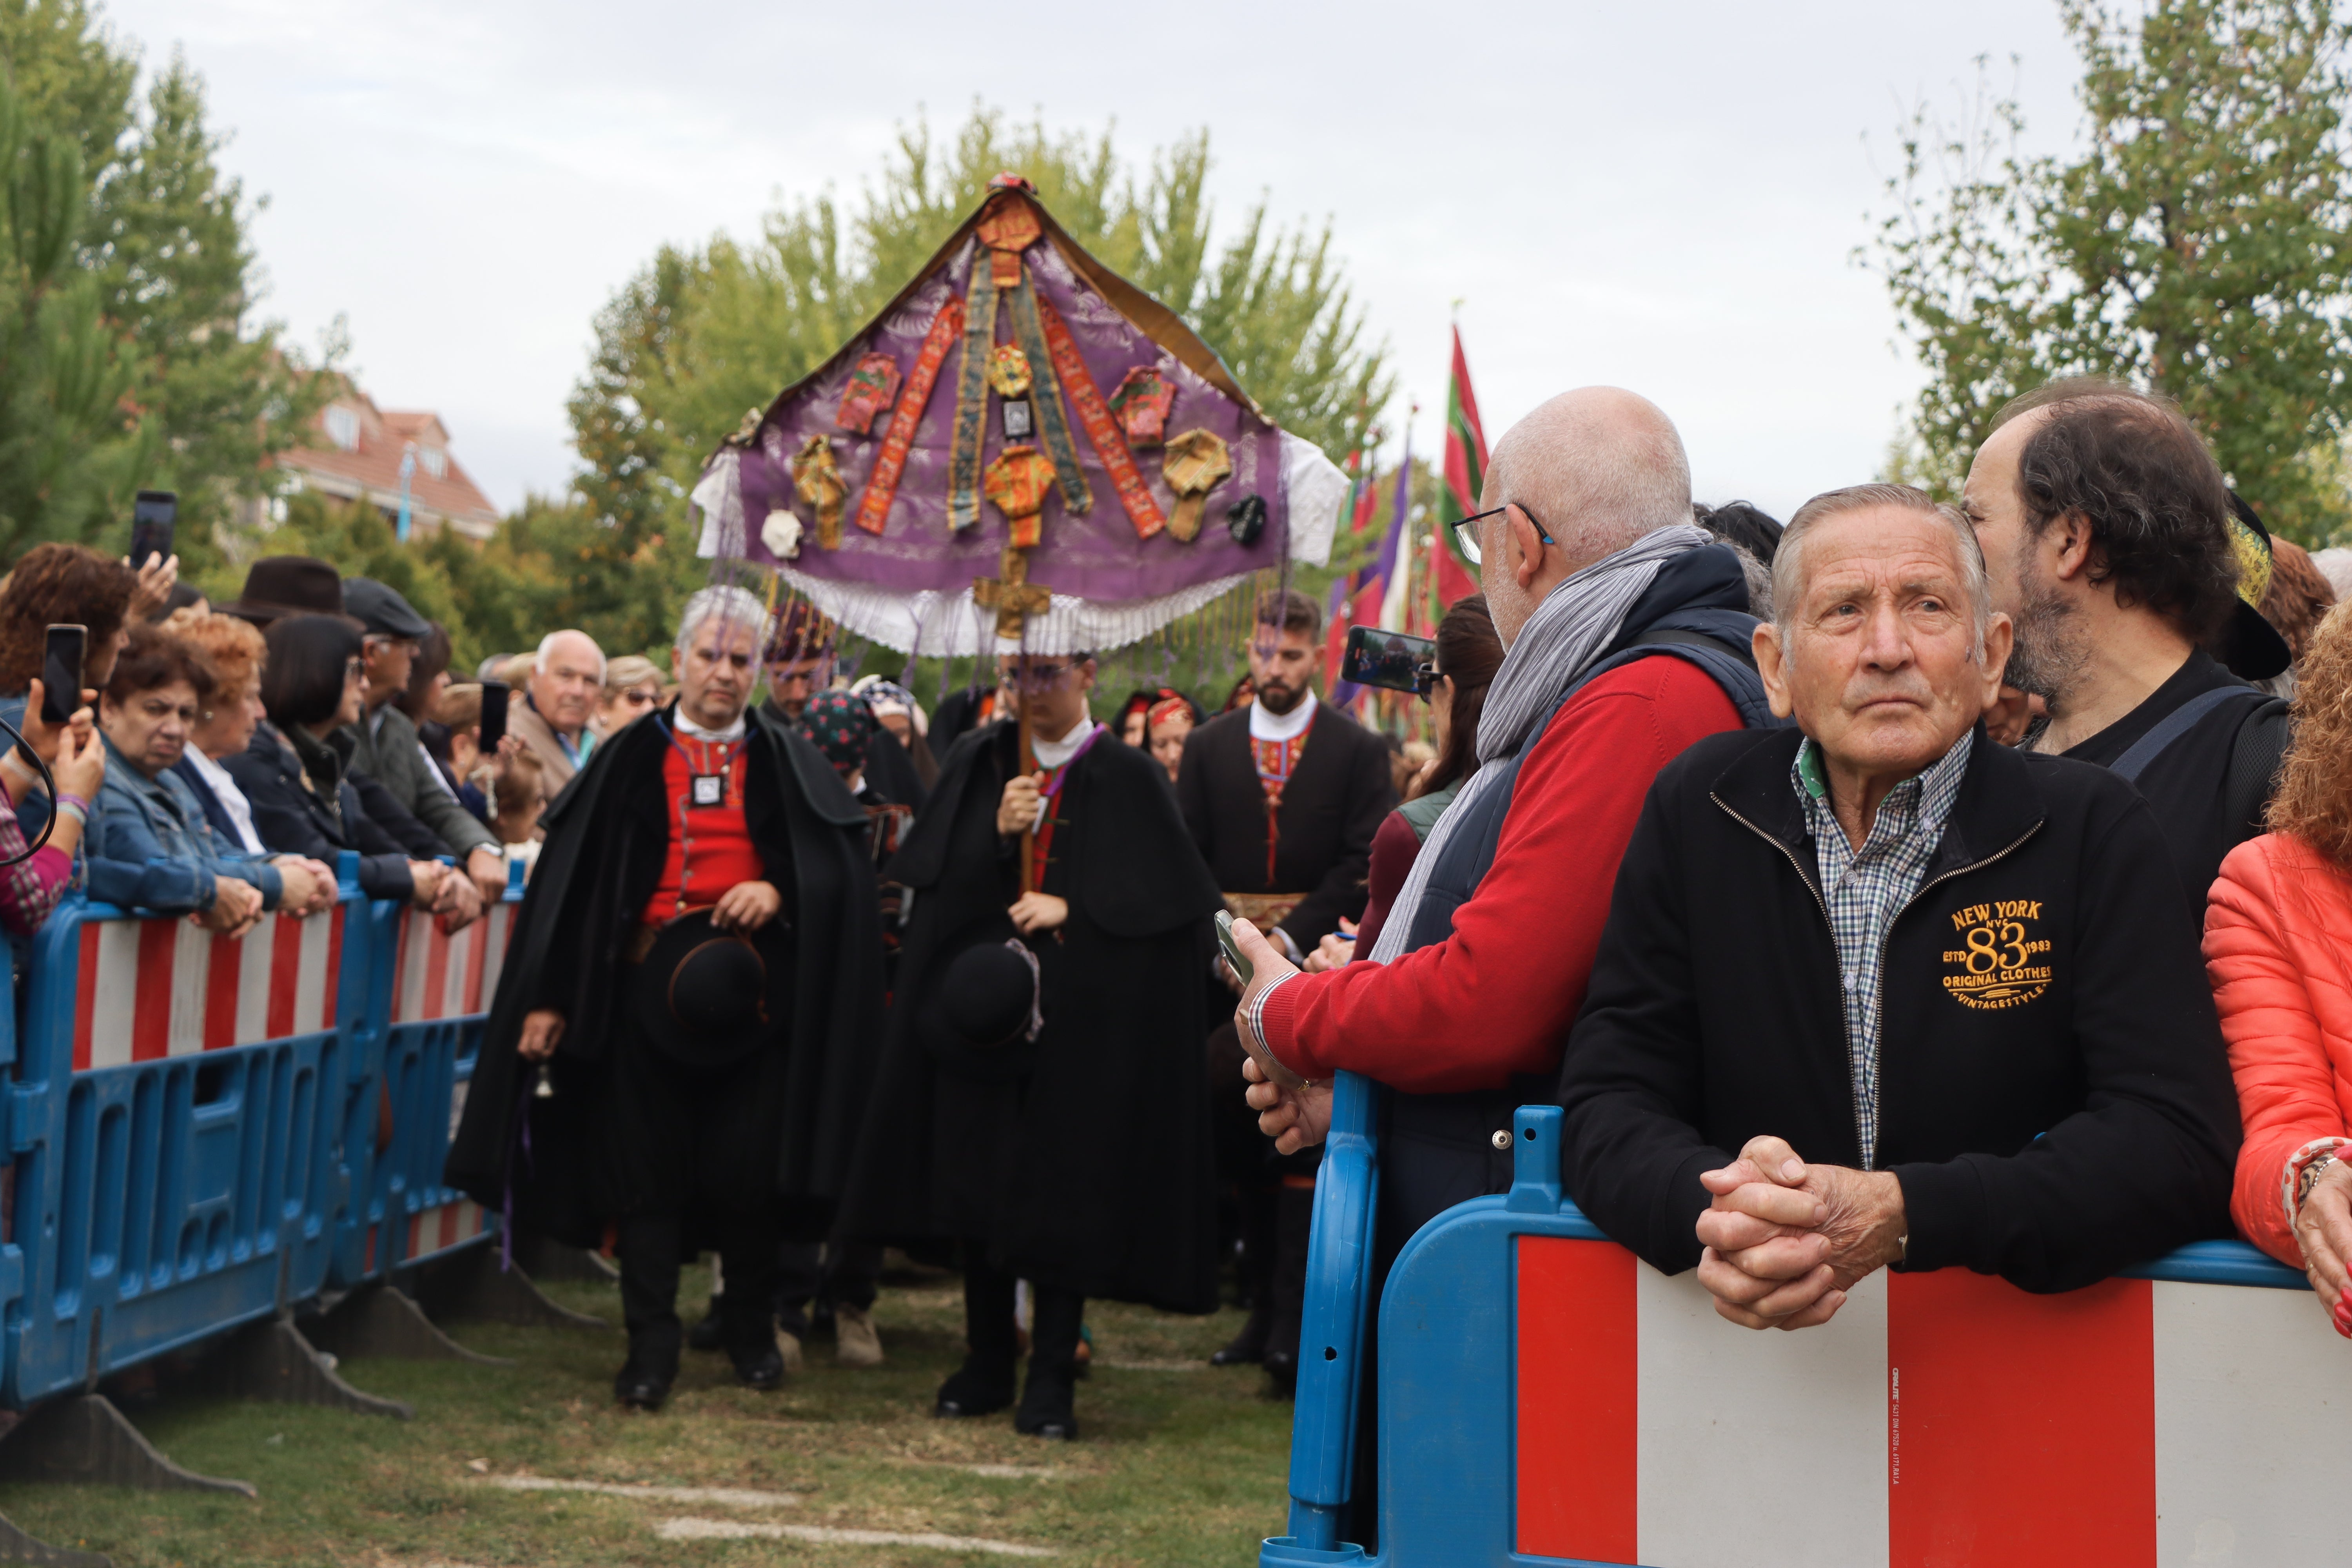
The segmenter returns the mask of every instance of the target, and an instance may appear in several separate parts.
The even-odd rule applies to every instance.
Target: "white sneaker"
[[[844,1304],[835,1306],[836,1361],[838,1364],[852,1367],[874,1367],[883,1363],[884,1354],[879,1337],[869,1310]]]

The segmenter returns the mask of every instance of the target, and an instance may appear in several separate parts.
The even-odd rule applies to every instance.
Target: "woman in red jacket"
[[[2229,1049],[2244,1126],[2232,1196],[2232,1218],[2249,1239],[2273,1257],[2304,1268],[2339,1332],[2352,1339],[2352,621],[2341,606],[2324,622],[2302,667],[2294,706],[2294,736],[2267,820],[2271,830],[2230,853],[2211,890],[2202,947]]]

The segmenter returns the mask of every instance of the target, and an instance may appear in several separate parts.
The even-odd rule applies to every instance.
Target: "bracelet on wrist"
[[[90,801],[74,793],[59,791],[54,798],[59,807],[69,805],[79,809],[85,815],[90,808]]]
[[[56,806],[55,816],[73,820],[78,828],[86,828],[88,817],[87,808],[80,804],[59,801]]]
[[[2291,1230],[2299,1217],[2301,1207],[2324,1173],[2346,1154],[2347,1145],[2352,1145],[2352,1139],[2332,1136],[2313,1140],[2293,1152],[2285,1163],[2282,1185],[2282,1197],[2287,1224]]]

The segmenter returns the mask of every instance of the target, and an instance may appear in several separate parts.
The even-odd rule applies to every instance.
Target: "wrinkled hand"
[[[482,902],[486,905],[497,902],[503,899],[508,884],[507,861],[502,852],[485,846],[478,847],[468,855],[465,868],[467,875],[478,891]]]
[[[2047,704],[2041,696],[2029,694],[2015,687],[2003,684],[1996,700],[1984,712],[1983,719],[1989,738],[2004,746],[2014,746],[2022,742],[2032,723],[2047,713]]]
[[[1037,820],[1043,805],[1042,789],[1043,772],[1034,775],[1018,775],[1007,781],[997,812],[997,830],[1001,836],[1013,837],[1029,830]]]
[[[551,1009],[534,1009],[527,1014],[517,1046],[517,1054],[526,1061],[543,1062],[552,1058],[565,1027],[565,1021],[562,1014]]]
[[[2307,1277],[2338,1333],[2352,1339],[2352,1163],[2339,1158],[2320,1173],[2297,1213],[2294,1231],[2304,1258]]]
[[[1034,890],[1024,894],[1007,910],[1016,930],[1024,936],[1060,929],[1068,920],[1069,905],[1066,899]]]
[[[315,863],[289,856],[274,862],[281,881],[281,891],[278,912],[290,917],[304,918],[324,907],[329,899],[322,898],[320,880],[310,868]],[[333,885],[331,879],[326,887],[331,896]]]
[[[438,861],[411,860],[408,865],[413,885],[411,899],[412,904],[430,911],[439,909],[438,900],[445,875],[450,869]]]
[[[1244,1057],[1242,1074],[1251,1086],[1244,1092],[1245,1102],[1259,1111],[1258,1123],[1261,1132],[1275,1139],[1276,1152],[1286,1155],[1326,1141],[1331,1115],[1332,1089],[1328,1083],[1310,1083],[1298,1089],[1286,1089],[1269,1080],[1255,1058]]]
[[[1359,923],[1341,917],[1339,931],[1326,934],[1320,941],[1315,952],[1307,956],[1302,968],[1304,973],[1313,973],[1345,967],[1354,957]]]
[[[1828,1321],[1843,1305],[1852,1285],[1900,1256],[1905,1216],[1900,1184],[1893,1175],[1828,1165],[1806,1165],[1780,1138],[1753,1138],[1732,1164],[1700,1177],[1714,1199],[1696,1227],[1704,1247],[1699,1280],[1716,1298],[1717,1314],[1748,1328],[1804,1328]]]
[[[460,930],[480,917],[484,904],[473,881],[454,868],[448,868],[440,879],[432,908],[445,934]]]
[[[240,937],[258,924],[263,913],[263,895],[258,888],[236,878],[215,877],[215,898],[211,908],[194,912],[190,918],[205,929],[231,938]]]
[[[166,605],[177,580],[179,559],[176,554],[159,560],[151,553],[145,563],[124,562],[136,569],[137,579],[124,619],[127,625],[150,619]]]
[[[769,923],[780,911],[782,900],[780,890],[772,884],[763,880],[740,882],[721,896],[712,910],[712,924],[720,931],[739,932],[756,931]]]
[[[56,730],[57,742],[47,758],[58,790],[94,803],[102,784],[106,767],[104,745],[96,729],[91,709],[86,707],[77,710],[68,725]]]

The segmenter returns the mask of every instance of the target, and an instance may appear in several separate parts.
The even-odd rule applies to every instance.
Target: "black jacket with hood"
[[[2236,1099],[2199,950],[2161,831],[2140,796],[2105,769],[2000,748],[1978,731],[1950,818],[1922,883],[1884,935],[1875,1164],[1902,1183],[1911,1270],[1962,1265],[2039,1292],[2077,1288],[2197,1238],[2230,1236],[2229,1198],[2240,1131]],[[1838,963],[1804,811],[1790,781],[1798,731],[1723,733],[1698,743],[1658,775],[1622,861],[1590,990],[1562,1066],[1566,1176],[1575,1201],[1608,1234],[1670,1274],[1700,1260],[1695,1222],[1710,1201],[1698,1174],[1727,1163],[1750,1136],[1780,1135],[1804,1159],[1856,1167],[1862,1161]]]

